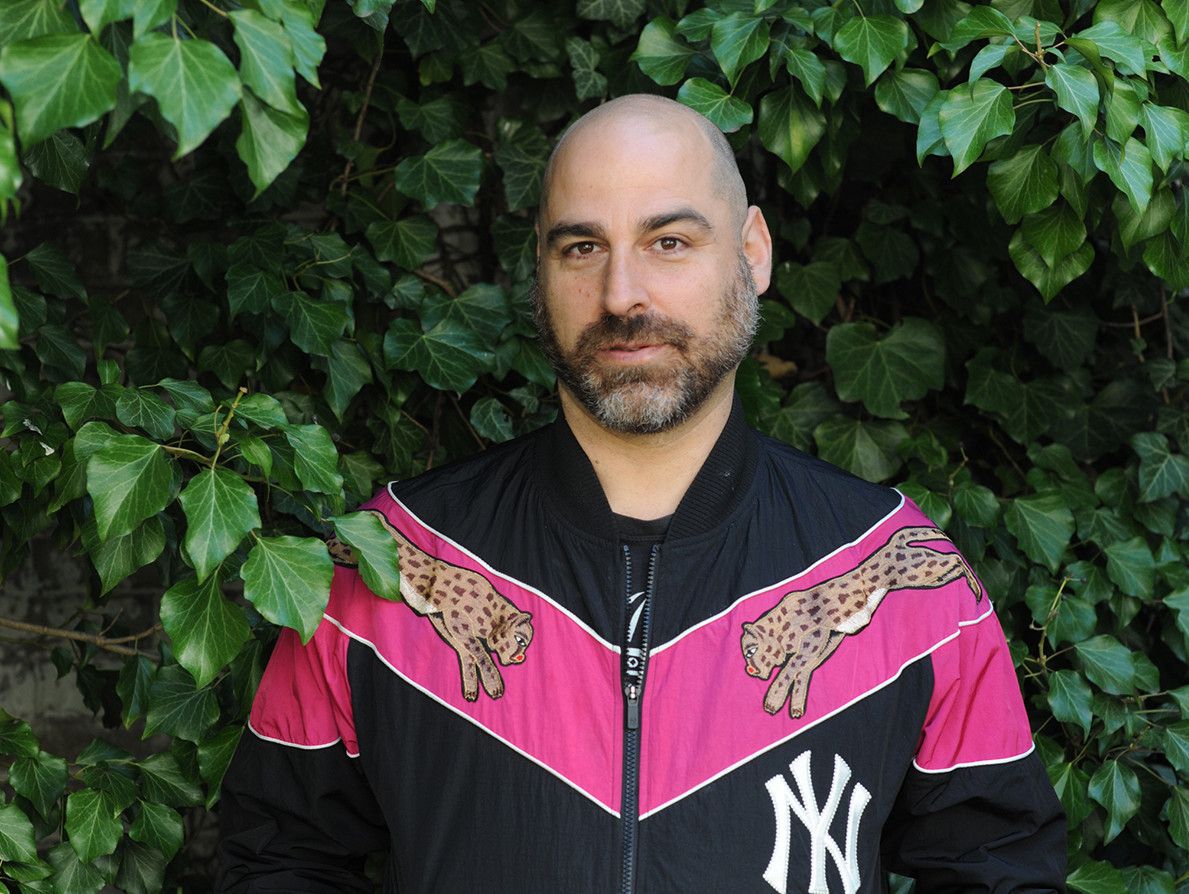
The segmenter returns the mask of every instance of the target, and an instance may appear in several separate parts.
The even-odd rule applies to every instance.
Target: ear
[[[741,233],[742,247],[756,285],[757,294],[761,295],[768,289],[771,279],[772,257],[772,238],[762,212],[757,206],[750,206]]]

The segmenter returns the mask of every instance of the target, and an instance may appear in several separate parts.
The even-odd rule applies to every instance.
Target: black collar
[[[729,418],[717,442],[677,508],[668,529],[666,540],[696,536],[714,529],[738,505],[755,474],[758,452],[756,433],[748,426],[739,398],[735,396]],[[592,465],[566,423],[562,413],[536,443],[536,462],[542,484],[557,511],[573,526],[605,538],[617,538],[617,525]]]

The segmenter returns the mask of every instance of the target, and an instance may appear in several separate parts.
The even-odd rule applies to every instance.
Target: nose
[[[647,311],[650,304],[650,297],[639,266],[640,262],[629,252],[613,252],[605,265],[602,301],[603,310],[609,314],[622,317],[637,316]]]

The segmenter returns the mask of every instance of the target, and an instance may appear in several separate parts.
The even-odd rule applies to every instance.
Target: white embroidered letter
[[[779,894],[786,894],[791,852],[791,815],[795,815],[805,825],[810,837],[810,877],[807,894],[830,894],[826,879],[826,854],[831,857],[843,881],[844,894],[856,894],[860,883],[857,848],[858,830],[862,813],[872,797],[867,789],[857,782],[853,788],[848,808],[845,847],[845,853],[828,833],[851,774],[850,768],[839,755],[835,755],[833,781],[824,805],[819,806],[813,787],[810,771],[810,751],[805,751],[791,762],[790,769],[800,797],[795,794],[783,776],[774,776],[765,784],[775,809],[776,835],[773,854],[763,877]]]

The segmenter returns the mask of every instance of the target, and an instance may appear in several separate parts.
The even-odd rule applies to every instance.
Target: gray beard
[[[652,312],[630,318],[607,314],[583,331],[572,351],[561,347],[537,276],[529,295],[542,350],[561,382],[604,428],[628,434],[653,434],[670,430],[691,417],[746,355],[752,343],[758,322],[758,304],[755,285],[745,258],[741,253],[734,279],[720,299],[720,311],[714,330],[697,337],[686,325],[670,317]],[[679,355],[675,362],[659,368],[605,368],[597,359],[597,350],[613,344],[641,340],[669,344]]]

